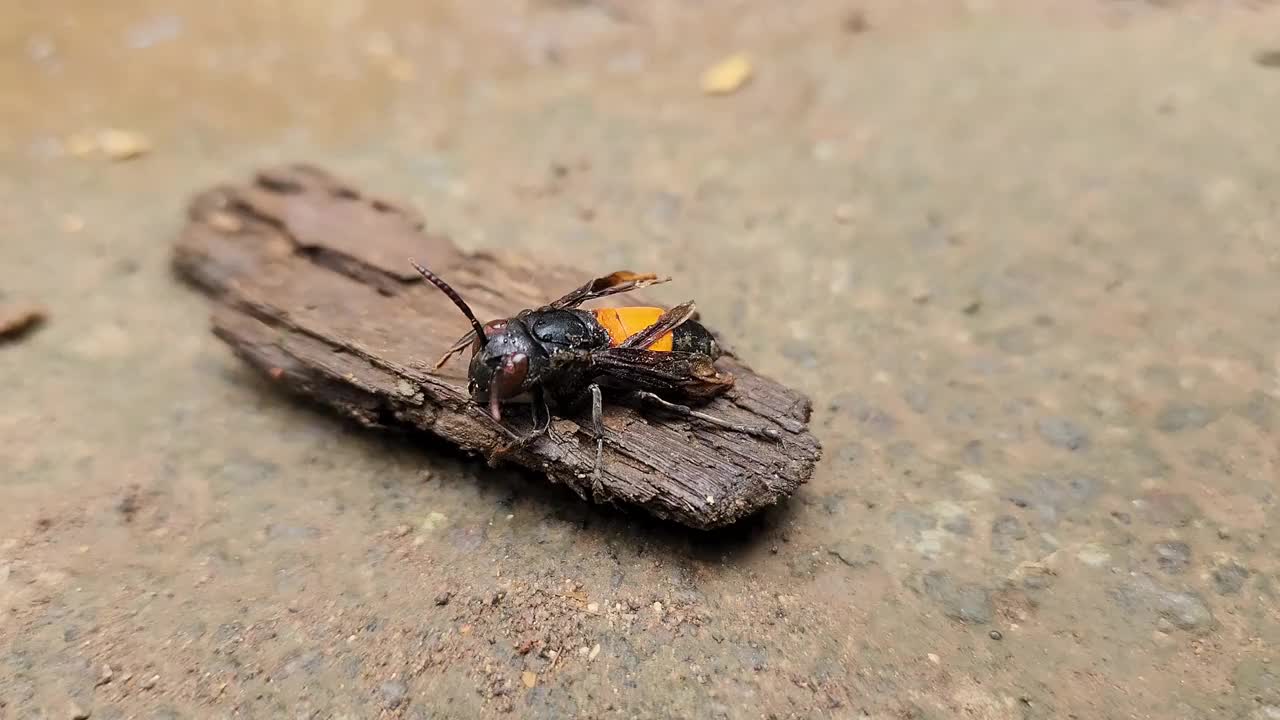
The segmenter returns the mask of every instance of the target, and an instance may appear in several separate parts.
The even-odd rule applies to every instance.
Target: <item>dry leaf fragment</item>
[[[701,81],[702,88],[705,93],[714,95],[731,93],[736,91],[746,83],[752,76],[752,66],[748,57],[742,53],[737,53],[722,60],[704,71]]]
[[[140,133],[132,131],[115,129],[105,129],[98,134],[97,142],[99,147],[108,158],[119,161],[132,159],[147,153],[151,150],[150,140]]]
[[[63,144],[64,151],[74,157],[86,157],[92,154],[97,150],[98,146],[97,140],[92,134],[83,132],[76,133],[66,138]]]
[[[536,673],[529,671],[524,671],[521,676],[523,684],[528,688],[533,688],[536,686],[538,678]]]

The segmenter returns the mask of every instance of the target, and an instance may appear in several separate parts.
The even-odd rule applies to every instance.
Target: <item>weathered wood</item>
[[[175,249],[175,268],[219,301],[213,314],[214,332],[242,358],[291,391],[321,402],[367,426],[410,428],[433,433],[471,451],[486,452],[507,439],[490,418],[466,396],[466,355],[433,372],[434,359],[467,329],[466,321],[438,291],[423,282],[407,261],[412,256],[433,268],[459,290],[482,319],[509,315],[522,308],[542,305],[587,279],[618,268],[575,271],[511,256],[463,253],[445,237],[425,232],[421,217],[392,201],[370,198],[323,171],[306,165],[263,171],[249,184],[213,188],[194,197]],[[622,406],[606,407],[606,451],[601,493],[594,494],[590,474],[596,448],[587,420],[557,419],[553,436],[507,456],[508,461],[542,472],[590,500],[638,506],[657,516],[700,529],[727,525],[789,495],[810,478],[822,447],[807,428],[811,404],[802,394],[756,374],[730,354],[718,363],[737,377],[736,387],[706,410],[731,420],[780,428],[782,442],[761,440]],[[613,304],[636,304],[638,293],[615,297]],[[527,427],[529,419],[514,410],[510,419]]]

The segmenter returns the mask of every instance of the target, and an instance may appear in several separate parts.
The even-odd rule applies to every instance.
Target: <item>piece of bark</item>
[[[468,328],[466,320],[438,290],[422,281],[407,260],[412,256],[447,279],[483,319],[509,316],[523,308],[540,306],[589,279],[620,268],[577,271],[507,255],[464,253],[443,236],[425,232],[421,216],[399,204],[367,196],[319,168],[298,165],[260,172],[250,184],[215,187],[194,197],[175,249],[175,268],[218,300],[213,316],[214,332],[245,360],[288,389],[333,408],[367,426],[411,428],[430,432],[472,451],[488,452],[508,438],[466,392],[466,353],[436,372],[431,365]],[[588,500],[638,506],[656,516],[701,529],[725,526],[785,497],[810,478],[822,447],[807,428],[811,402],[799,393],[756,374],[729,353],[717,363],[737,377],[734,389],[704,409],[732,421],[776,427],[784,438],[779,443],[710,428],[665,414],[605,403],[606,443],[600,493],[594,492],[591,474],[596,449],[588,418],[557,418],[555,434],[503,459],[544,473]],[[505,419],[521,430],[529,428],[528,412],[512,408]],[[627,293],[599,306],[643,303],[640,293]]]
[[[44,322],[47,312],[40,306],[29,304],[18,304],[0,303],[0,342],[18,340]]]

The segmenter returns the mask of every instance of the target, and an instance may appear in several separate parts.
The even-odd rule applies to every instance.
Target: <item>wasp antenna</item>
[[[482,341],[487,340],[483,325],[478,320],[474,313],[460,295],[442,279],[429,270],[417,263],[414,259],[410,258],[409,261],[417,271],[428,281],[443,292],[463,313],[469,320],[478,338]]]

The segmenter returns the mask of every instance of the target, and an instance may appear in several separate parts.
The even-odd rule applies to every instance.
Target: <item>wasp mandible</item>
[[[503,403],[531,402],[534,429],[521,436],[502,426],[513,439],[499,454],[521,447],[549,433],[553,414],[561,417],[583,411],[589,402],[596,447],[594,474],[599,477],[604,440],[602,413],[605,390],[641,405],[646,404],[726,430],[778,441],[781,435],[775,429],[733,423],[691,408],[708,402],[733,387],[734,377],[713,364],[723,354],[713,335],[693,318],[696,307],[691,300],[664,311],[655,307],[629,307],[583,310],[578,307],[588,301],[635,290],[671,280],[654,275],[620,271],[592,280],[545,306],[522,310],[513,317],[481,323],[461,296],[438,276],[410,258],[410,262],[425,279],[444,293],[464,314],[473,328],[446,351],[434,367],[441,368],[452,356],[470,347],[472,352],[468,375],[468,394],[501,425]]]

